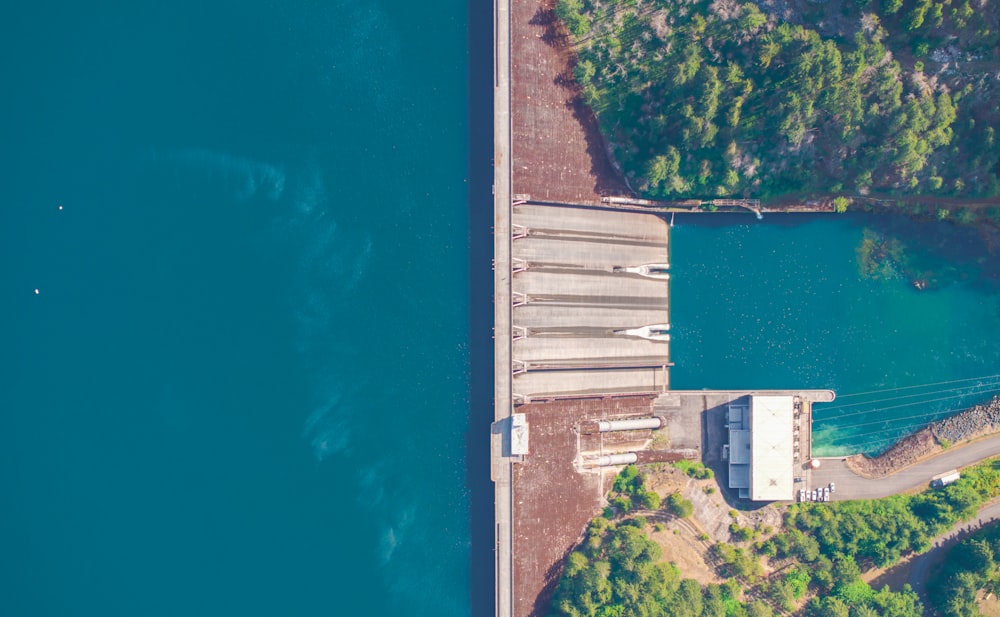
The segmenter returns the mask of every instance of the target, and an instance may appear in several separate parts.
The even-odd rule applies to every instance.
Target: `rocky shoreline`
[[[847,458],[847,465],[854,473],[867,478],[881,478],[892,474],[948,447],[1000,432],[1000,395],[987,403],[974,406],[956,415],[934,423],[927,427],[900,440],[885,452],[877,457],[859,454]]]
[[[973,439],[985,435],[1000,432],[1000,396],[996,396],[988,403],[975,406],[957,415],[935,423],[931,427],[936,439],[944,445]]]

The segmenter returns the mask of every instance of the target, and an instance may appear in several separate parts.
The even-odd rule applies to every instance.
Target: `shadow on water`
[[[902,275],[914,281],[919,281],[930,289],[939,288],[956,283],[966,283],[982,291],[993,292],[1000,288],[1000,234],[996,229],[970,226],[932,220],[916,220],[906,216],[880,215],[856,215],[856,221],[883,237],[895,239],[902,246],[905,257]]]
[[[470,354],[469,431],[466,437],[466,481],[470,498],[470,533],[471,537],[470,564],[470,613],[473,617],[494,615],[494,494],[490,474],[490,427],[493,419],[494,351],[492,334],[493,324],[493,234],[492,164],[493,148],[493,45],[493,3],[469,1],[468,42],[470,55],[468,81],[469,137],[469,266]]]
[[[980,227],[956,224],[952,222],[913,218],[903,215],[853,213],[839,215],[824,213],[768,213],[759,221],[749,212],[676,214],[673,224],[711,228],[758,225],[791,228],[825,221],[845,223],[875,232],[880,238],[890,238],[900,242],[906,261],[899,265],[900,275],[914,283],[919,282],[930,290],[956,283],[965,283],[981,291],[996,292],[1000,287],[1000,230],[990,227]]]

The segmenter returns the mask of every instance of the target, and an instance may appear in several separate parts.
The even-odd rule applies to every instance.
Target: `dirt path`
[[[947,556],[950,549],[960,541],[985,526],[994,523],[1000,516],[1000,500],[995,500],[981,508],[976,518],[968,522],[956,524],[952,529],[936,539],[934,546],[925,553],[914,555],[887,570],[874,573],[869,582],[876,590],[887,584],[893,591],[899,591],[908,583],[919,595],[922,602],[927,603],[925,586],[928,576]]]

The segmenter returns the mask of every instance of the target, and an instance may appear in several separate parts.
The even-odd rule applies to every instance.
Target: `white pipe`
[[[635,463],[637,460],[637,454],[631,451],[630,453],[606,455],[599,457],[597,461],[597,465],[602,467],[616,465],[625,465]]]
[[[659,429],[662,425],[662,420],[657,416],[652,418],[647,418],[611,421],[599,421],[598,423],[600,432],[648,429]]]

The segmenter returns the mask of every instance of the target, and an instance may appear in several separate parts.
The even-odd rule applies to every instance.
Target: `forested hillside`
[[[785,508],[782,529],[751,529],[731,524],[729,541],[713,543],[707,557],[725,583],[703,585],[687,577],[651,537],[646,516],[658,521],[699,516],[678,492],[664,500],[647,498],[645,473],[631,465],[617,477],[605,515],[592,521],[581,544],[568,557],[551,608],[552,617],[621,617],[635,615],[653,617],[769,617],[780,613],[811,617],[918,617],[925,612],[916,594],[907,585],[899,592],[871,587],[862,577],[863,571],[895,565],[903,557],[927,550],[938,537],[959,522],[972,519],[984,503],[1000,495],[1000,461],[989,461],[964,469],[962,478],[945,488],[875,500],[793,504]],[[942,608],[956,593],[963,599],[950,604],[968,610],[978,588],[1000,589],[1000,577],[993,558],[1000,541],[991,536],[989,548],[971,547],[981,558],[964,560],[937,579],[932,597]],[[961,611],[947,614],[972,615]]]
[[[997,74],[1000,70],[1000,9],[994,0],[853,0],[794,3],[782,0],[758,3],[729,0],[558,0],[557,13],[568,31],[578,57],[574,72],[584,100],[595,111],[611,150],[635,190],[652,198],[880,193],[983,198],[1000,195],[1000,146],[994,134],[1000,118]]]
[[[982,615],[977,605],[980,591],[985,591],[994,596],[1000,591],[1000,526],[994,524],[959,543],[950,550],[940,570],[928,584],[928,593],[938,612],[943,617],[978,617]]]

